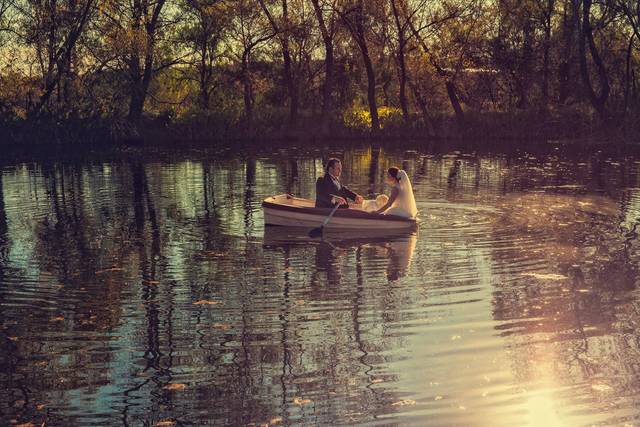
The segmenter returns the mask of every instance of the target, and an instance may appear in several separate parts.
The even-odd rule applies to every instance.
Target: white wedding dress
[[[398,191],[398,195],[391,206],[383,213],[386,214],[395,215],[407,218],[415,218],[417,214],[417,208],[413,192],[411,183],[406,172],[401,169],[398,173],[399,182],[394,186]]]

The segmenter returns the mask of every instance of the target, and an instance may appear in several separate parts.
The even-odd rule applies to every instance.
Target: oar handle
[[[326,226],[331,219],[332,217],[340,206],[341,205],[337,204],[336,205],[332,210],[328,217],[325,220],[322,226],[322,227]]]

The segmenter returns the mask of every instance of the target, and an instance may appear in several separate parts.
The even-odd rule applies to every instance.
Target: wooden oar
[[[327,225],[337,210],[340,206],[341,205],[337,204],[336,205],[332,210],[321,226],[313,229],[308,233],[309,237],[313,238],[322,236],[323,232],[323,228]]]

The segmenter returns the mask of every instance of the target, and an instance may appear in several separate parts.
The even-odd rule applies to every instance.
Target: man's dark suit
[[[327,173],[322,177],[318,178],[316,185],[316,199],[315,206],[323,208],[332,208],[335,206],[331,201],[333,195],[342,197],[348,199],[354,200],[358,196],[346,187],[342,185],[339,188],[330,175]],[[345,205],[342,207],[346,208],[349,207]]]

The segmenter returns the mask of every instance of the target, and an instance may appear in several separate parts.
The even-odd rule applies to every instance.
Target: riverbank
[[[60,120],[52,118],[17,120],[0,125],[0,145],[5,149],[44,149],[63,146],[86,147],[94,148],[120,146],[205,146],[222,148],[248,144],[261,144],[265,142],[288,145],[329,140],[346,143],[365,140],[372,141],[405,140],[421,144],[436,144],[443,141],[500,141],[506,144],[515,143],[519,144],[624,145],[640,144],[640,119],[627,117],[613,118],[606,123],[583,111],[567,110],[544,113],[527,111],[507,113],[487,112],[468,112],[462,124],[451,116],[443,115],[434,117],[428,129],[420,119],[407,124],[396,117],[382,123],[382,128],[376,132],[372,132],[365,121],[358,123],[334,122],[329,131],[323,130],[317,117],[311,116],[301,117],[295,126],[289,126],[282,120],[263,121],[251,128],[238,123],[230,124],[222,121],[197,118],[190,120],[172,120],[168,117],[148,116],[138,123],[131,123],[123,119],[74,119]]]

